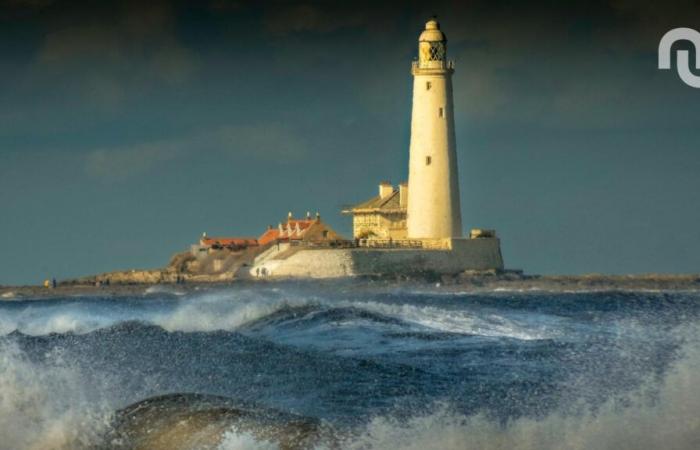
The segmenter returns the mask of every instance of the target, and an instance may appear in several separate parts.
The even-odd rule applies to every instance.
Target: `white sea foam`
[[[168,294],[178,296],[183,296],[187,294],[182,290],[176,289],[169,285],[154,285],[148,287],[144,292],[145,295],[162,294]]]
[[[339,308],[354,308],[378,314],[424,328],[438,331],[494,337],[508,337],[525,340],[552,338],[552,332],[542,327],[520,324],[513,320],[494,314],[478,317],[467,312],[453,310],[432,306],[418,306],[406,304],[394,304],[366,301],[332,301],[315,298],[284,297],[266,298],[257,298],[253,301],[242,299],[233,300],[211,295],[185,303],[176,309],[150,318],[152,322],[170,331],[199,331],[234,330],[246,324],[273,314],[284,309],[313,306],[324,309]]]
[[[551,329],[490,313],[477,313],[434,306],[420,306],[408,304],[350,300],[336,301],[292,293],[243,291],[232,291],[222,293],[199,295],[182,299],[157,309],[136,305],[128,310],[113,308],[100,304],[85,306],[70,304],[61,304],[39,307],[28,306],[25,310],[14,310],[0,316],[0,333],[5,335],[15,330],[30,335],[44,335],[52,333],[85,333],[129,320],[140,321],[160,326],[166,330],[190,332],[200,331],[235,330],[246,324],[283,310],[313,306],[320,309],[353,308],[385,316],[420,328],[446,332],[495,337],[507,337],[525,340],[544,339],[553,337]]]
[[[43,308],[31,306],[22,311],[14,311],[6,312],[0,316],[0,334],[6,335],[16,330],[25,334],[37,336],[53,333],[85,333],[109,326],[125,318],[117,314],[106,314],[70,306],[56,306]]]
[[[445,332],[476,335],[491,337],[507,337],[525,340],[547,339],[554,336],[553,332],[541,326],[521,324],[511,319],[495,314],[477,314],[465,311],[442,308],[434,306],[419,306],[407,304],[391,304],[375,302],[340,302],[341,305],[363,309],[398,319],[405,322],[419,325],[426,328]]]
[[[234,430],[230,430],[224,434],[222,441],[217,448],[217,450],[279,450],[280,446],[275,443],[270,441],[258,439],[250,433],[236,431]]]
[[[301,307],[316,304],[315,300],[291,297],[281,298],[232,298],[219,295],[208,295],[185,303],[173,310],[164,312],[150,318],[151,322],[169,331],[183,331],[187,332],[198,331],[235,330],[243,325],[270,315],[287,308]]]
[[[465,311],[443,308],[436,306],[419,306],[408,304],[350,300],[335,301],[321,298],[289,294],[282,296],[274,291],[274,295],[259,296],[245,295],[234,298],[220,294],[204,296],[185,303],[173,311],[169,311],[151,319],[156,324],[170,331],[195,331],[234,330],[243,325],[275,313],[284,309],[314,306],[321,309],[342,308],[353,308],[378,314],[410,324],[439,331],[497,337],[509,337],[527,340],[551,338],[553,333],[544,327],[520,323],[496,314],[479,315]]]
[[[80,374],[67,363],[59,352],[47,356],[48,364],[40,364],[29,361],[16,345],[9,343],[0,343],[0,450],[61,450],[90,448],[99,438],[100,434],[107,425],[109,414],[105,405],[87,398],[84,384]]]
[[[700,448],[700,390],[696,389],[700,381],[700,351],[698,329],[694,328],[681,333],[688,337],[684,355],[674,365],[660,382],[652,377],[635,393],[623,400],[610,400],[594,412],[583,408],[579,414],[565,414],[556,412],[540,419],[519,418],[504,425],[481,414],[470,416],[454,412],[450,405],[444,404],[428,414],[415,416],[406,420],[392,415],[378,417],[341,438],[341,448],[352,450],[422,450],[427,449],[456,450],[592,450],[613,449],[656,450],[660,449],[679,450],[694,450]],[[219,450],[248,449],[273,449],[278,447],[267,441],[258,441],[251,436],[230,431],[220,446]],[[651,398],[649,392],[657,392]]]
[[[354,437],[343,444],[344,449],[416,449],[437,448],[447,450],[506,450],[560,450],[619,449],[652,450],[664,449],[691,450],[700,448],[700,388],[700,349],[696,328],[692,341],[687,344],[685,357],[676,363],[658,387],[656,380],[651,380],[627,401],[619,402],[611,400],[595,413],[587,412],[580,415],[566,415],[555,413],[541,419],[520,418],[504,426],[481,415],[470,417],[454,413],[446,405],[431,414],[412,418],[406,421],[391,416],[375,418]],[[648,392],[659,389],[655,400],[650,400]]]
[[[342,449],[427,449],[533,450],[564,449],[578,450],[599,449],[700,449],[700,388],[700,333],[697,327],[689,327],[677,333],[686,342],[680,359],[667,371],[663,380],[651,379],[634,395],[622,401],[611,400],[595,412],[584,412],[579,415],[555,413],[541,419],[523,418],[515,420],[504,426],[482,415],[468,416],[453,412],[449,405],[444,405],[431,413],[404,420],[391,415],[374,418],[342,442]],[[73,450],[93,447],[107,425],[110,409],[115,407],[114,399],[91,397],[87,391],[85,379],[59,351],[46,356],[43,362],[32,362],[15,344],[4,342],[0,347],[0,450]],[[272,442],[255,440],[252,435],[237,433],[232,430],[224,436],[220,450],[277,448]],[[109,389],[97,389],[105,397]],[[649,392],[657,392],[650,399]]]
[[[246,323],[259,319],[282,309],[308,305],[315,301],[303,298],[285,297],[278,295],[262,295],[247,291],[242,292],[199,295],[181,299],[157,308],[151,306],[147,303],[133,305],[128,309],[118,308],[113,305],[60,303],[38,306],[30,304],[24,309],[13,309],[0,313],[0,335],[6,335],[16,330],[24,334],[35,336],[53,333],[86,333],[127,321],[139,321],[160,326],[169,331],[201,331],[234,330]]]

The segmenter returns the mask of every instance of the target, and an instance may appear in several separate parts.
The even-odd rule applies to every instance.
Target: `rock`
[[[122,450],[204,450],[217,448],[229,432],[248,435],[258,441],[272,443],[285,450],[310,449],[321,443],[325,444],[324,448],[338,448],[332,438],[332,430],[316,419],[279,411],[254,404],[224,397],[198,394],[169,394],[140,401],[117,412],[111,433],[105,438],[105,449]]]

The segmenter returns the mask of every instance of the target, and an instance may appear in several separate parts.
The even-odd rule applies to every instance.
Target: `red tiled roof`
[[[286,241],[290,239],[295,240],[302,238],[306,230],[310,228],[313,224],[318,223],[320,219],[312,218],[306,219],[289,219],[285,222],[281,224],[281,227],[271,228],[265,231],[258,239],[246,237],[242,238],[236,237],[208,237],[200,239],[200,245],[208,247],[244,247],[264,245],[277,240]]]
[[[275,228],[271,228],[271,229],[266,230],[258,239],[259,244],[262,245],[266,245],[266,244],[275,240],[279,238],[279,229]]]
[[[295,239],[301,239],[304,232],[313,224],[317,222],[314,219],[300,220],[289,219],[287,222],[282,224],[282,232],[280,237],[284,238]]]
[[[283,229],[286,229],[291,228],[295,229],[298,224],[301,230],[305,230],[317,221],[315,219],[311,219],[297,220],[292,219],[287,221],[287,223],[282,223]]]
[[[280,226],[266,230],[258,239],[259,245],[265,245],[276,240],[286,241],[290,239],[294,240],[301,239],[306,230],[310,228],[313,224],[318,223],[318,219],[289,219],[285,222],[280,224]]]

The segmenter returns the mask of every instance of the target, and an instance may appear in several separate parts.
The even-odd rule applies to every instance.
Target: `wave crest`
[[[700,349],[697,328],[690,332],[694,341],[687,343],[685,356],[678,361],[659,385],[657,380],[651,379],[630,398],[610,400],[595,411],[585,410],[578,415],[554,413],[541,419],[519,418],[504,425],[481,414],[470,416],[454,413],[449,406],[443,405],[433,413],[404,420],[391,416],[377,417],[343,444],[343,448],[362,450],[377,449],[415,449],[438,448],[446,450],[547,450],[626,449],[647,450],[670,449],[687,450],[700,448],[700,421],[697,417],[700,410]]]
[[[125,309],[115,302],[104,304],[58,303],[36,307],[28,303],[24,309],[15,307],[0,316],[0,334],[6,335],[15,331],[34,336],[56,333],[86,333],[125,322],[136,321],[159,326],[168,331],[197,332],[222,331],[236,331],[245,326],[270,319],[266,325],[272,326],[292,320],[303,326],[304,319],[325,320],[330,323],[349,325],[369,322],[378,326],[396,325],[406,331],[450,333],[491,337],[505,337],[523,340],[547,339],[553,336],[552,331],[493,313],[479,314],[435,306],[421,306],[402,303],[386,303],[374,301],[334,300],[291,293],[283,295],[276,291],[264,292],[237,291],[228,293],[211,294],[169,300],[153,307],[150,299],[133,300]]]

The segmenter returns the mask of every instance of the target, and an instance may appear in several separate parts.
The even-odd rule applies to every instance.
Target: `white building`
[[[419,38],[418,59],[413,62],[412,73],[414,77],[409,166],[407,224],[407,235],[409,239],[423,238],[434,239],[462,237],[462,230],[454,122],[452,84],[453,62],[447,60],[447,39],[434,18],[427,22]]]

